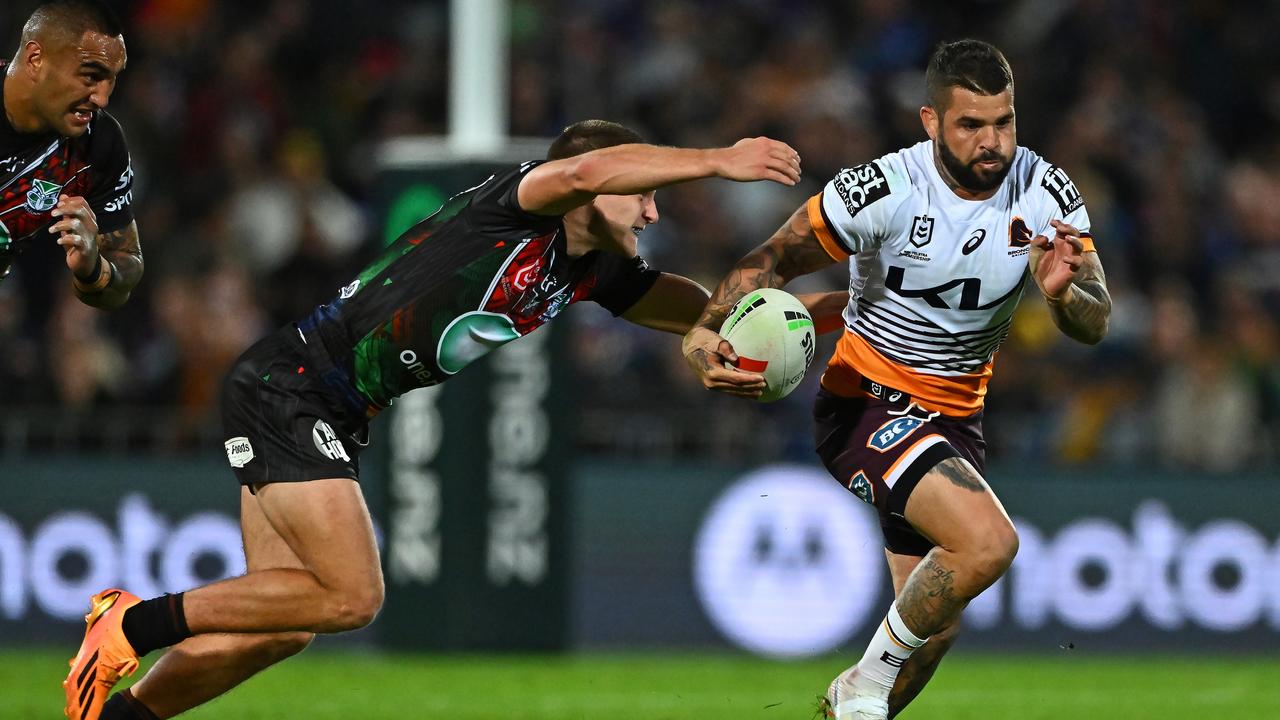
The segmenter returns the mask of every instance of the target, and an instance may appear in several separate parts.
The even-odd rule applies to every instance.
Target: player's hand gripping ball
[[[765,377],[766,388],[758,401],[771,402],[785,397],[802,381],[815,352],[814,323],[805,308],[793,295],[779,289],[763,288],[746,294],[732,309],[718,333],[732,345],[739,358],[737,366],[740,370],[758,373]]]

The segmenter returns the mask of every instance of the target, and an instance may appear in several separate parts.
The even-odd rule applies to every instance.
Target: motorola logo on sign
[[[701,604],[715,627],[733,643],[760,654],[778,657],[801,657],[831,651],[864,625],[879,618],[883,558],[882,541],[874,514],[823,470],[799,465],[777,465],[757,470],[730,486],[711,506],[696,537],[693,558],[694,584]]]

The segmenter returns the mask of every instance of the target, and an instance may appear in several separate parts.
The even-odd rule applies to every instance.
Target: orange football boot
[[[97,720],[108,695],[115,684],[123,677],[133,674],[139,665],[138,657],[124,635],[122,628],[122,620],[126,610],[141,601],[137,596],[119,589],[107,589],[91,598],[92,608],[85,617],[87,625],[86,634],[78,653],[70,662],[71,670],[63,684],[66,700],[64,712],[70,720]]]

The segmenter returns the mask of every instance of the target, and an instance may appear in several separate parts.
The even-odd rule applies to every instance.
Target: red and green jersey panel
[[[434,214],[406,232],[338,294],[335,300],[318,308],[298,325],[313,352],[323,352],[334,370],[326,382],[352,404],[372,415],[408,390],[441,383],[483,355],[542,326],[570,304],[582,300],[594,300],[618,316],[649,290],[659,273],[646,267],[644,260],[598,251],[570,258],[560,217],[532,215],[520,208],[516,195],[520,180],[539,163],[531,162],[494,175],[482,184],[453,197]]]

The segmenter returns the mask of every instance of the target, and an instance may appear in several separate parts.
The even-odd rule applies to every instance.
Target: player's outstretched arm
[[[743,139],[730,148],[692,149],[636,144],[619,145],[545,163],[532,170],[522,180],[518,190],[519,205],[527,212],[545,215],[560,215],[589,202],[597,195],[627,195],[644,193],[672,184],[708,177],[718,177],[738,181],[768,180],[794,186],[800,179],[800,158],[794,149],[782,142],[763,137]]]
[[[630,322],[657,330],[683,335],[689,331],[700,316],[709,297],[709,292],[697,282],[685,277],[662,272],[648,292],[621,316]]]
[[[763,287],[780,288],[794,278],[826,267],[836,262],[823,247],[812,229],[806,207],[802,205],[770,239],[740,260],[714,291],[702,315],[683,341],[683,353],[691,368],[707,388],[749,397],[757,397],[764,388],[763,376],[739,371],[724,364],[738,361],[732,347],[717,332],[733,305],[747,293]]]
[[[1033,250],[1029,258],[1032,273],[1049,306],[1055,324],[1067,336],[1086,344],[1098,344],[1107,333],[1112,304],[1101,262],[1096,252],[1086,252],[1078,230],[1070,225],[1054,219],[1055,238],[1051,241],[1043,235],[1032,239]]]

